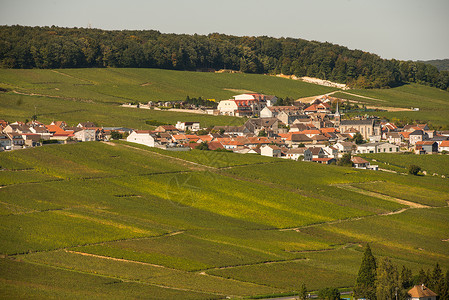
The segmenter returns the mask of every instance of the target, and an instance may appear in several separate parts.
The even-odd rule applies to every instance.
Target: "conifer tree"
[[[376,293],[376,261],[373,255],[369,244],[367,244],[362,261],[358,274],[356,281],[356,284],[354,288],[354,296],[360,298],[375,299]]]

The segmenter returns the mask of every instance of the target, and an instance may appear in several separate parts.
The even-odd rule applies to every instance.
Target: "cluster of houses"
[[[49,126],[36,121],[25,123],[20,122],[10,123],[0,120],[0,150],[6,150],[37,146],[48,142],[88,141],[109,140],[114,131],[123,135],[128,141],[173,151],[186,151],[200,147],[212,150],[222,149],[240,153],[255,153],[267,156],[298,160],[311,161],[324,164],[331,164],[347,153],[355,154],[372,153],[393,153],[403,151],[414,151],[419,154],[449,151],[449,131],[436,132],[424,124],[407,125],[401,128],[390,122],[382,122],[374,118],[342,119],[338,107],[338,100],[327,96],[317,99],[308,106],[302,104],[287,106],[275,106],[277,97],[258,94],[234,95],[234,99],[221,101],[218,107],[221,114],[249,117],[242,126],[216,126],[212,128],[201,128],[200,122],[178,122],[174,125],[163,125],[151,130],[136,130],[118,127],[98,127],[92,122],[79,123],[74,127],[69,127],[64,121],[52,122]],[[370,168],[369,163],[360,157],[352,157],[355,168]],[[335,113],[331,108],[332,101],[337,101]]]
[[[109,140],[113,131],[119,132],[123,134],[128,134],[132,132],[132,129],[117,127],[97,127],[94,123],[88,122],[80,123],[73,127],[69,127],[64,121],[57,121],[47,125],[37,121],[9,123],[0,119],[0,151],[9,150],[13,150],[38,146],[49,143],[63,143],[79,141],[92,141]]]

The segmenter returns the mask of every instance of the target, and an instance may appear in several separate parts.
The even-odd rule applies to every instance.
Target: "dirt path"
[[[168,269],[173,270],[178,270],[171,268],[160,265],[130,260],[126,259],[122,259],[111,257],[99,255],[97,255],[89,253],[74,251],[66,249],[63,250],[68,253],[97,258],[115,261],[131,263],[142,265],[150,266],[160,268]]]
[[[131,146],[132,145],[118,144],[120,145],[131,149],[144,151],[159,156],[182,162],[185,164],[189,164],[194,166],[208,169],[213,170],[218,170],[217,168],[193,162],[179,158],[163,154],[140,148]]]
[[[359,193],[365,195],[382,199],[398,203],[404,205],[408,206],[411,208],[429,208],[429,206],[397,198],[379,193],[374,192],[361,189],[353,186],[349,184],[338,184],[340,185],[335,185],[333,186],[351,191]]]
[[[47,95],[43,94],[31,93],[20,92],[16,90],[11,91],[16,94],[28,96],[36,96],[43,97],[60,99],[73,101],[89,103],[94,103],[94,101],[89,99],[80,99],[68,97],[64,97],[55,95]]]

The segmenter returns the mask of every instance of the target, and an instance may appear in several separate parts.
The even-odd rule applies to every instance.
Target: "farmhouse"
[[[438,295],[428,288],[423,284],[421,285],[416,285],[408,291],[408,300],[435,300]]]
[[[175,126],[179,131],[188,131],[186,130],[192,131],[196,131],[200,130],[200,123],[198,122],[181,122],[179,120]]]
[[[260,148],[261,152],[261,155],[265,156],[274,157],[281,157],[282,152],[280,147],[273,145],[265,145]]]
[[[423,152],[424,153],[434,153],[438,152],[438,143],[434,141],[417,141],[415,145],[415,153],[417,153],[419,154]]]
[[[374,142],[376,143],[372,143],[362,144],[357,146],[357,153],[392,153],[399,152],[399,148],[398,146],[383,142]]]
[[[439,146],[438,151],[440,152],[444,151],[448,151],[449,153],[449,140],[445,140],[447,141],[442,141]]]
[[[299,147],[301,148],[297,148],[289,149],[286,153],[286,157],[287,159],[296,160],[296,161],[300,159],[301,155],[302,156],[304,161],[312,161],[312,153],[309,149],[304,147]]]
[[[127,137],[127,141],[130,142],[141,144],[151,147],[155,147],[155,140],[152,134],[152,131],[144,130],[137,130],[139,131],[134,131]]]

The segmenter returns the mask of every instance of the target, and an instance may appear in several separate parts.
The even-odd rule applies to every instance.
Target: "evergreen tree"
[[[431,274],[429,282],[427,287],[433,291],[438,294],[440,294],[443,289],[444,281],[444,276],[440,267],[438,263],[436,263],[435,267],[432,273]]]
[[[402,287],[402,283],[396,267],[397,266],[393,265],[390,259],[384,256],[379,262],[377,270],[376,293],[377,299],[384,300],[405,299],[405,291]]]
[[[305,283],[302,283],[300,289],[298,293],[298,298],[301,300],[306,300],[307,298],[307,289]]]
[[[367,244],[362,261],[358,274],[356,281],[356,284],[354,288],[354,295],[359,298],[375,299],[376,291],[376,261],[373,255],[369,244]]]

